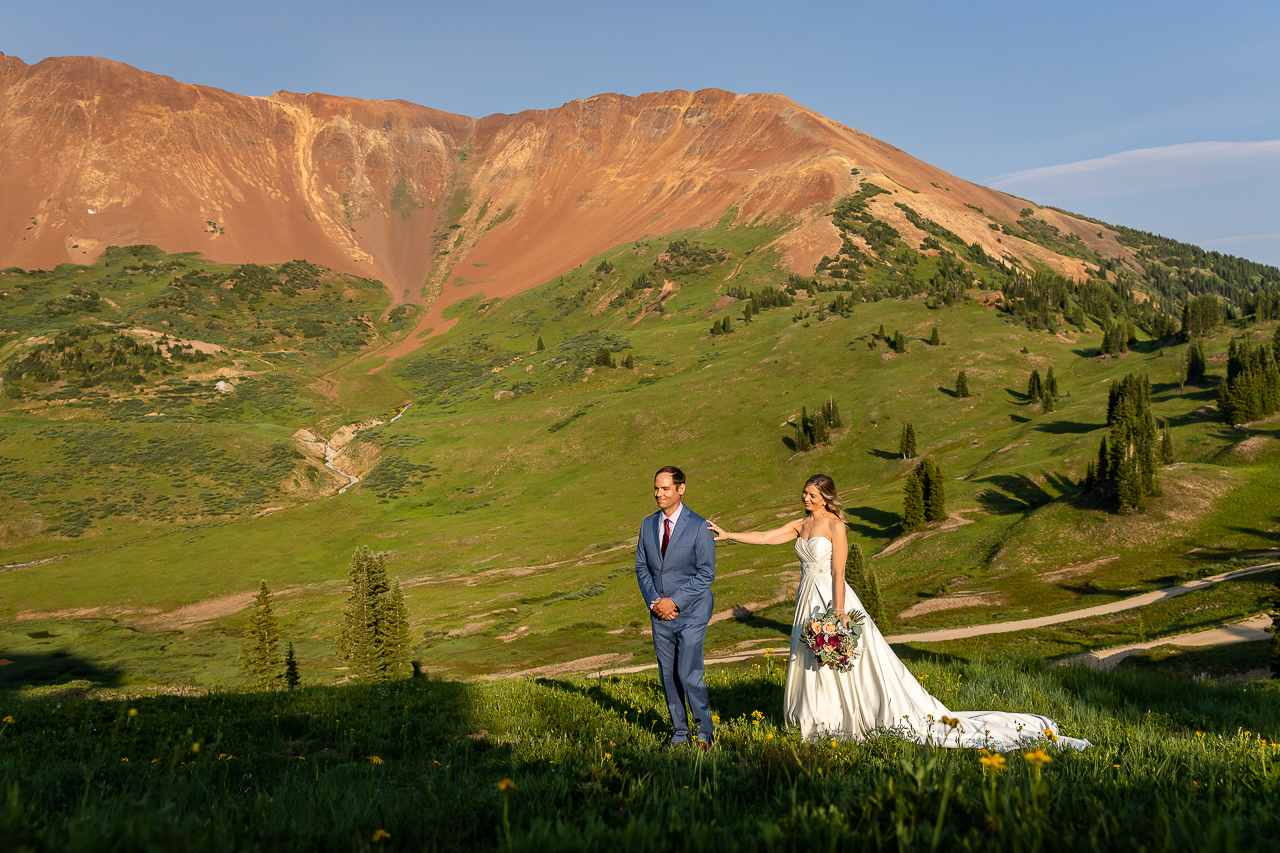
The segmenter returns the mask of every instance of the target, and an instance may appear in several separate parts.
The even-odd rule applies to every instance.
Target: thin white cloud
[[[1255,142],[1199,142],[1125,151],[1099,158],[1037,168],[998,176],[987,183],[993,188],[1047,203],[1057,203],[1067,200],[1116,197],[1280,175],[1280,140]]]

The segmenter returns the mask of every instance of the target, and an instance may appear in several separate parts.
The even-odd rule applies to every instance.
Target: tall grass
[[[1009,754],[1005,765],[973,751],[931,749],[882,733],[861,743],[803,742],[779,721],[783,672],[772,664],[709,676],[720,740],[711,752],[660,749],[667,725],[659,687],[652,677],[463,683],[419,680],[385,687],[312,688],[296,692],[105,700],[5,698],[0,734],[0,782],[6,791],[0,831],[10,849],[327,850],[367,849],[690,850],[876,849],[1263,849],[1280,831],[1274,803],[1280,788],[1280,752],[1271,742],[1280,732],[1275,686],[1223,687],[1143,673],[1109,673],[997,663],[924,663],[912,666],[930,688],[953,707],[1028,710],[1056,716],[1067,733],[1089,738],[1095,746],[1078,754],[1043,742]],[[1048,764],[1025,758],[1042,747]]]

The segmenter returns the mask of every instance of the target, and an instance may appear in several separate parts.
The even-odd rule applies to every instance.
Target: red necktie
[[[663,558],[665,558],[665,554],[670,540],[670,529],[671,523],[670,518],[664,518],[664,532],[661,544],[661,553]]]

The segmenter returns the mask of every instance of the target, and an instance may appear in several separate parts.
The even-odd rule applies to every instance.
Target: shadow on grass
[[[868,454],[881,459],[892,460],[896,460],[901,458],[900,454],[894,453],[889,451],[878,449],[870,449]]]
[[[985,489],[977,495],[977,499],[986,511],[1003,514],[1026,511],[1053,501],[1058,497],[1050,492],[1026,475],[994,475],[978,481],[992,484],[993,488]]]
[[[1070,434],[1083,434],[1104,428],[1105,424],[1094,424],[1060,420],[1041,424],[1035,427],[1036,431],[1057,435]]]
[[[938,386],[937,390],[946,395],[958,399],[959,397],[958,393],[954,389],[948,388],[942,386]]]
[[[1140,724],[1144,718],[1152,716],[1174,732],[1181,726],[1187,731],[1202,730],[1211,735],[1235,736],[1239,730],[1274,731],[1280,726],[1280,703],[1275,702],[1275,692],[1259,690],[1222,690],[1213,682],[1157,672],[1138,672],[1127,668],[1102,673],[1083,667],[1064,667],[1051,673],[1058,685],[1073,697],[1069,704],[1074,708],[1091,707],[1123,722]]]
[[[1015,414],[1010,414],[1010,420],[1016,423],[1029,423],[1031,420],[1031,418]]]
[[[909,644],[892,644],[891,648],[901,661],[908,663],[923,663],[944,664],[963,663],[966,659],[956,655],[939,652],[934,649],[922,649]]]
[[[846,527],[851,531],[871,539],[891,538],[900,521],[898,514],[868,506],[845,508],[846,519]],[[867,523],[861,525],[847,519],[852,517]]]
[[[1018,391],[1012,388],[1005,387],[1007,388],[1003,389],[1007,392],[1014,402],[1019,403],[1025,403],[1030,402],[1031,399],[1029,395],[1024,392]]]
[[[87,681],[98,687],[116,687],[124,682],[124,671],[99,664],[60,650],[50,652],[30,653],[0,653],[0,695],[16,692],[26,687],[41,686],[54,686],[76,681]]]

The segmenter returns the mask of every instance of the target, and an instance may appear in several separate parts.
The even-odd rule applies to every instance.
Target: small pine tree
[[[866,576],[865,559],[860,546],[856,542],[850,544],[849,553],[846,561],[845,580],[863,602],[865,607]]]
[[[881,324],[877,333],[876,337],[883,340],[887,340],[885,328],[883,324]]]
[[[970,397],[970,392],[967,380],[967,375],[965,370],[961,370],[957,375],[956,384],[956,396],[959,398],[966,398]]]
[[[829,400],[827,406],[827,415],[828,423],[831,429],[837,429],[842,428],[843,424],[839,412],[837,404],[832,396]]]
[[[905,337],[900,331],[896,331],[894,336],[893,347],[895,351],[900,354],[907,352],[907,347]]]
[[[1038,369],[1033,369],[1028,380],[1027,393],[1028,399],[1034,402],[1040,400],[1044,394],[1044,385]]]
[[[247,633],[248,643],[241,649],[240,664],[254,679],[255,686],[266,688],[275,687],[279,678],[278,672],[280,665],[279,648],[280,644],[278,621],[273,612],[270,590],[266,582],[262,581],[250,613]]]
[[[1104,487],[1109,483],[1111,478],[1110,463],[1110,455],[1106,436],[1102,436],[1100,443],[1096,467],[1096,485]]]
[[[1042,412],[1046,413],[1055,411],[1055,400],[1053,395],[1049,390],[1047,384],[1043,390],[1041,398],[1042,408]]]
[[[542,337],[540,335],[537,340],[536,347],[536,352],[541,352],[545,350],[545,345]]]
[[[347,663],[351,676],[359,681],[380,682],[407,677],[409,673],[408,629],[403,597],[398,584],[392,586],[387,575],[384,554],[372,554],[366,546],[360,546],[353,555],[349,573],[348,602],[344,610],[342,631],[339,642],[339,656]]]
[[[1173,439],[1172,434],[1168,424],[1167,418],[1163,423],[1163,427],[1161,441],[1161,463],[1166,465],[1174,463],[1175,458]]]
[[[1054,373],[1054,369],[1051,365],[1044,380],[1045,391],[1054,398],[1060,396],[1056,377]]]
[[[925,509],[923,487],[919,474],[914,470],[908,475],[904,488],[904,499],[901,529],[904,534],[921,529],[925,524]]]
[[[819,410],[814,419],[814,430],[813,443],[816,446],[830,443],[830,432],[824,411]]]
[[[635,366],[634,363],[634,359],[632,354],[628,354],[628,356],[624,359],[623,366],[629,370],[633,370]]]
[[[945,521],[947,517],[945,491],[945,485],[940,464],[926,458],[923,483],[924,487],[925,517],[928,522],[934,522]]]
[[[292,690],[297,688],[301,682],[299,670],[295,655],[293,643],[289,642],[285,657],[284,682],[287,689]]]
[[[1188,347],[1185,360],[1185,384],[1197,385],[1203,383],[1207,370],[1207,362],[1201,341],[1196,338]]]
[[[795,435],[794,440],[796,452],[807,452],[813,448],[807,430],[804,428],[803,421],[795,424]]]
[[[903,459],[910,459],[915,457],[917,453],[917,444],[913,423],[909,422],[904,425],[900,434],[899,451],[899,456]]]
[[[866,567],[861,547],[855,543],[851,545],[846,567],[846,578],[856,594],[866,616],[882,633],[890,629],[881,598],[877,579],[873,571]]]
[[[931,346],[939,346],[941,342],[937,327],[936,326],[932,328],[931,335],[928,342]]]

